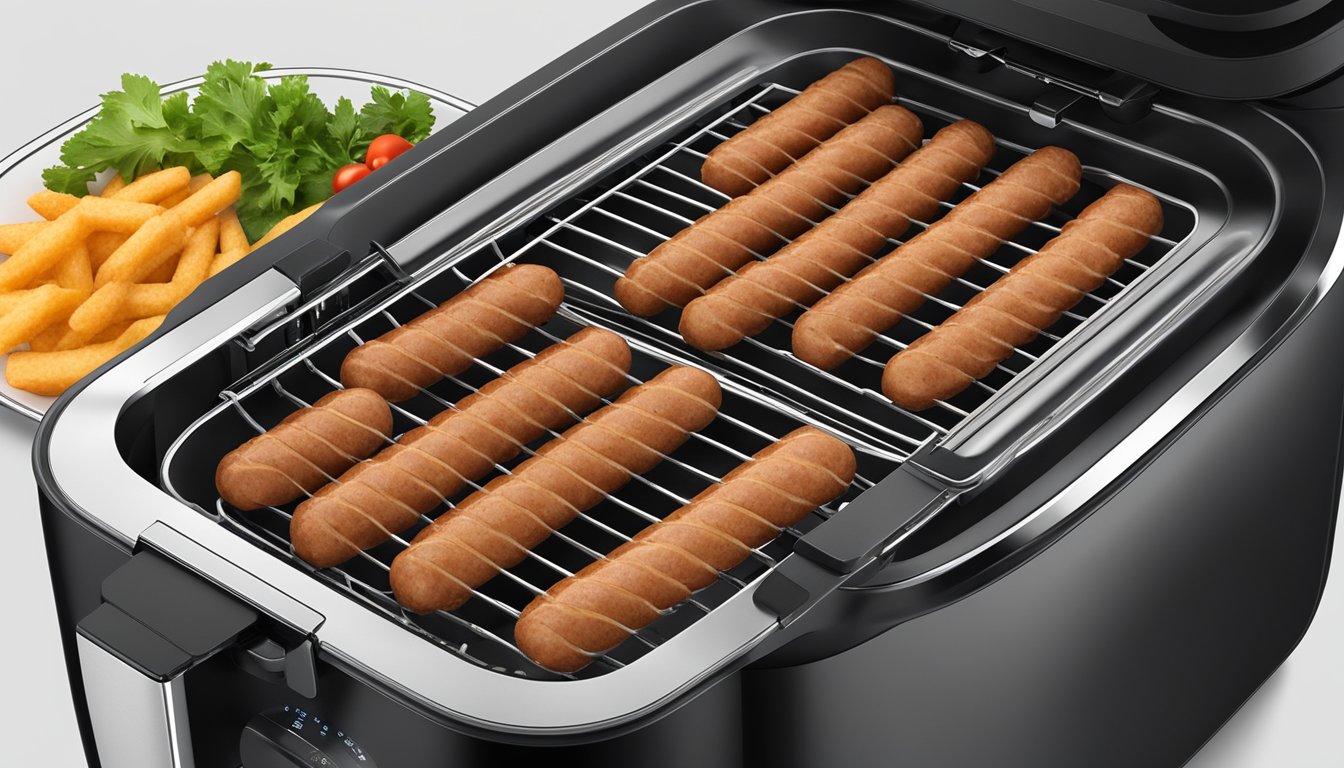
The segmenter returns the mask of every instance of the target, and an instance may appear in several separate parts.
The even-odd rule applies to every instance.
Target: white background
[[[233,1],[206,5],[121,0],[12,4],[5,8],[4,43],[0,47],[0,155],[96,103],[97,94],[116,87],[122,71],[142,73],[162,83],[196,75],[212,60],[225,57],[270,61],[278,66],[326,66],[352,68],[419,81],[479,103],[643,4],[640,0],[491,0],[479,3],[352,2],[337,0],[313,3]],[[8,533],[0,563],[0,665],[0,730],[4,764],[76,768],[82,763],[58,642],[29,458],[33,425],[7,412],[0,414],[0,505]],[[1289,661],[1189,765],[1195,768],[1337,768],[1344,763],[1341,711],[1344,680],[1344,595],[1335,583],[1305,641]]]

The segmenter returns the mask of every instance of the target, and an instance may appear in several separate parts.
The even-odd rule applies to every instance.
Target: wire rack
[[[525,561],[472,592],[474,598],[460,610],[420,616],[404,610],[395,602],[387,579],[392,560],[420,530],[489,480],[485,477],[388,542],[339,567],[314,572],[369,603],[375,609],[474,662],[510,673],[539,677],[554,676],[532,665],[512,642],[512,625],[527,603],[557,581],[598,560],[648,525],[659,521],[755,453],[793,429],[809,423],[843,436],[838,425],[765,404],[729,379],[724,381],[724,402],[717,418],[648,474],[633,476],[628,484],[530,552]],[[323,394],[342,388],[337,371],[344,351],[396,327],[439,302],[413,290],[393,307],[380,309],[357,326],[345,330],[341,354],[306,355],[294,366],[221,393],[221,405],[192,429],[202,441],[227,433],[230,446],[266,430],[288,413],[307,406]],[[673,609],[611,653],[599,655],[584,676],[622,667],[671,637],[770,568],[789,551],[794,540],[893,469],[900,459],[850,438],[860,457],[860,473],[847,494],[752,553],[746,563],[719,575],[718,581]],[[531,334],[403,403],[391,404],[399,433],[421,425],[512,367],[591,324],[567,306],[554,319]],[[287,529],[297,503],[241,513],[216,497],[208,511],[224,524],[304,568],[312,569],[293,555]],[[672,364],[683,362],[634,341],[629,386],[636,386]],[[178,464],[187,462],[186,452],[173,451],[164,464],[168,487],[184,501],[191,502],[172,479]],[[498,475],[509,475],[518,462],[535,455],[537,445],[528,445],[516,461],[493,468]],[[455,272],[448,275],[462,281],[453,293],[475,280]],[[542,440],[559,436],[552,430]]]
[[[1165,209],[1166,227],[1146,248],[1082,300],[1033,343],[1015,350],[995,371],[962,394],[917,414],[892,405],[879,391],[881,372],[890,358],[952,314],[1023,258],[1034,253],[1080,210],[1123,177],[1101,168],[1084,166],[1084,187],[1068,204],[1003,246],[938,295],[924,294],[924,304],[841,367],[826,372],[793,356],[790,338],[797,312],[773,322],[768,330],[720,353],[696,353],[705,361],[767,377],[775,389],[791,393],[851,392],[881,405],[877,408],[850,408],[852,397],[843,402],[863,427],[909,449],[934,436],[944,435],[1032,366],[1052,348],[1078,330],[1183,243],[1194,228],[1192,207],[1154,189]],[[565,209],[548,213],[534,237],[506,255],[510,260],[523,257],[548,263],[562,271],[565,260],[581,264],[587,276],[577,300],[613,311],[620,310],[610,288],[631,263],[720,205],[730,198],[699,181],[699,169],[709,151],[799,91],[772,83],[755,90],[718,116],[648,155]],[[939,207],[946,213],[1031,150],[1000,139],[996,155],[975,183],[964,183],[957,195]],[[669,310],[650,320],[629,319],[652,337],[680,345],[676,310]],[[896,102],[920,115],[927,136],[960,117],[910,99],[898,98]],[[889,240],[887,249],[869,259],[874,262],[930,226],[936,219],[912,222],[905,238]],[[791,241],[780,236],[780,247]]]
[[[699,166],[710,149],[797,92],[773,83],[752,91],[675,139],[651,151],[527,226],[452,264],[413,288],[376,292],[366,301],[262,365],[220,393],[221,402],[179,437],[164,459],[163,478],[168,491],[300,568],[314,570],[294,556],[287,534],[294,504],[243,513],[222,502],[198,467],[216,465],[221,454],[340,386],[337,371],[347,351],[437,305],[506,262],[529,261],[554,267],[566,285],[566,299],[555,319],[528,336],[393,408],[397,434],[422,425],[509,368],[584,327],[599,326],[623,335],[635,352],[629,384],[637,385],[671,364],[691,364],[714,372],[724,386],[724,405],[714,422],[644,476],[639,476],[528,554],[527,559],[473,591],[473,599],[455,612],[413,615],[396,604],[387,581],[390,563],[421,528],[462,500],[451,498],[409,530],[337,568],[313,571],[317,577],[465,659],[507,673],[547,679],[562,677],[533,666],[512,642],[513,623],[525,605],[555,582],[598,560],[648,525],[661,519],[759,450],[798,426],[809,423],[847,440],[859,457],[859,476],[846,494],[756,551],[745,561],[578,674],[598,675],[633,662],[758,578],[790,551],[794,540],[881,479],[921,444],[954,428],[1150,272],[1193,228],[1192,208],[1159,193],[1167,213],[1166,231],[1048,330],[963,394],[918,414],[895,407],[877,389],[886,359],[923,334],[1060,231],[1071,216],[1122,177],[1086,166],[1083,190],[1063,210],[1033,225],[882,336],[872,346],[835,371],[823,371],[795,358],[788,347],[793,317],[780,318],[767,331],[722,353],[705,353],[681,343],[675,311],[647,321],[624,313],[612,296],[612,285],[629,264],[727,199],[698,180]],[[976,183],[968,183],[942,207],[947,211],[1030,150],[1000,140],[997,156]],[[958,117],[902,98],[926,123],[926,136]],[[496,474],[508,474],[539,447],[526,445],[517,461],[495,467]],[[369,280],[378,270],[368,264],[355,277]],[[932,222],[914,222],[907,236],[914,236]],[[462,496],[482,487],[471,483]]]

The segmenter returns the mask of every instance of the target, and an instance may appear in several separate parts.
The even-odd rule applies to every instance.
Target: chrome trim
[[[80,634],[76,642],[90,723],[102,768],[194,768],[195,764],[188,722],[183,676],[164,682],[153,680]]]
[[[181,566],[208,578],[210,582],[243,601],[251,604],[303,635],[313,635],[325,620],[322,615],[308,606],[260,581],[256,576],[239,568],[161,521],[156,521],[139,536],[140,543],[160,553]]]
[[[114,436],[115,422],[125,406],[150,387],[147,383],[197,360],[267,314],[299,299],[299,289],[281,274],[270,269],[195,316],[172,328],[90,383],[80,395],[69,400],[51,428],[46,450],[52,457],[53,472],[59,466],[77,469],[60,475],[60,488],[70,503],[91,520],[98,520],[101,528],[131,548],[154,522],[173,518],[161,509],[179,504],[155,504],[162,491],[130,470],[116,448]],[[192,531],[175,526],[188,537]],[[99,467],[99,472],[84,471],[90,467]]]

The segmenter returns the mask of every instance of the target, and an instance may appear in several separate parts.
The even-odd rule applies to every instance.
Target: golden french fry
[[[78,204],[79,199],[73,195],[43,189],[30,197],[27,201],[28,206],[46,221],[54,220],[68,211]]]
[[[88,228],[80,207],[76,207],[40,231],[20,247],[7,259],[0,263],[0,291],[14,290],[28,286],[32,281],[54,268],[64,256],[76,248],[88,234]]]
[[[111,198],[118,192],[127,186],[126,181],[121,177],[119,173],[114,173],[98,195],[105,198]]]
[[[111,232],[94,232],[87,238],[91,265],[95,273],[110,256],[129,239],[127,235]]]
[[[220,223],[219,242],[219,252],[227,252],[238,249],[248,249],[251,245],[234,209],[231,205],[219,213],[217,217]]]
[[[88,294],[79,290],[64,289],[54,285],[43,285],[31,292],[21,304],[0,318],[0,352],[5,352],[35,336],[52,324],[65,320]]]
[[[61,339],[71,332],[67,323],[53,323],[53,324],[29,340],[29,348],[33,351],[52,351],[56,349]]]
[[[182,189],[160,201],[159,204],[166,208],[172,209],[187,199],[191,195],[191,191],[187,189]]]
[[[243,258],[251,252],[247,249],[236,249],[216,255],[210,265],[208,277],[212,277]]]
[[[112,282],[137,282],[151,272],[163,262],[181,250],[186,241],[188,228],[181,218],[173,215],[165,214],[151,219],[137,231],[102,264],[95,277],[95,287],[97,288]]]
[[[31,351],[60,351],[72,349],[95,343],[99,343],[114,340],[134,322],[129,320],[113,324],[91,336],[71,329],[67,323],[53,324],[28,343]]]
[[[0,317],[17,307],[25,304],[38,288],[30,288],[21,290],[9,291],[0,293]]]
[[[213,176],[208,173],[203,173],[192,177],[186,188],[164,199],[159,204],[166,208],[173,208],[180,204],[213,180]]]
[[[80,199],[79,205],[72,211],[78,211],[86,221],[90,231],[115,232],[129,235],[135,232],[151,219],[164,212],[163,208],[157,205],[90,196]]]
[[[169,168],[142,176],[115,193],[114,199],[123,201],[156,204],[186,189],[192,180],[190,172],[183,166]]]
[[[69,326],[72,330],[90,336],[113,323],[123,319],[122,310],[133,286],[130,282],[118,282],[107,283],[96,290],[72,312],[68,319]]]
[[[323,204],[319,203],[302,210],[280,221],[250,248],[255,250],[275,239],[296,226],[314,213]]]
[[[221,241],[223,230],[222,222],[217,218],[205,223],[192,232],[179,260],[171,282],[182,291],[179,300],[207,278],[214,256],[216,247]]]
[[[236,171],[230,171],[211,181],[184,201],[171,209],[172,214],[180,219],[189,227],[197,227],[238,200],[241,190],[241,175]]]
[[[50,225],[48,221],[37,221],[0,225],[0,253],[11,254],[15,252],[38,233]]]
[[[6,377],[11,386],[41,395],[56,396],[89,373],[150,335],[165,319],[160,316],[138,321],[130,325],[115,340],[62,351],[36,352],[17,352],[10,355],[6,368]]]
[[[171,281],[176,269],[180,256],[180,251],[179,254],[175,254],[166,259],[151,271],[141,278],[141,282],[147,284],[163,284]]]
[[[179,260],[171,282],[136,284],[125,282],[114,282],[103,285],[72,313],[69,319],[69,327],[74,331],[90,338],[101,329],[117,322],[164,314],[202,282],[213,257],[219,231],[218,222],[213,219],[192,232]]]
[[[93,282],[92,271],[87,247],[85,243],[79,243],[70,253],[53,271],[57,285],[62,288],[75,289],[88,293],[93,290]]]
[[[73,349],[91,344],[101,343],[114,340],[124,332],[134,322],[129,320],[111,325],[91,337],[70,329],[67,324],[51,326],[64,332],[50,350],[41,350],[29,343],[33,351],[61,351]]]

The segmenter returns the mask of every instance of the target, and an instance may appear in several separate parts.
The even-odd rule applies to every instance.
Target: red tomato
[[[376,170],[413,147],[411,143],[399,135],[393,134],[385,134],[374,139],[367,150],[365,164],[372,170]]]
[[[372,172],[370,168],[363,164],[349,164],[337,170],[333,178],[333,192],[338,193],[364,178]]]

